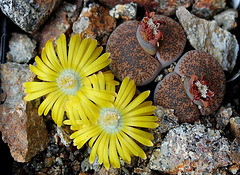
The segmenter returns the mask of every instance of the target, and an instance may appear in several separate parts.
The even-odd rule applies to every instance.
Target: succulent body
[[[202,51],[197,50],[193,50],[188,52],[181,57],[176,66],[174,72],[169,74],[161,81],[160,81],[156,87],[154,95],[154,100],[156,105],[161,105],[167,108],[175,109],[175,113],[179,118],[180,122],[193,122],[197,120],[200,115],[208,115],[216,111],[219,107],[223,99],[225,91],[225,83],[226,85],[225,75],[221,67],[217,61],[210,55]]]
[[[178,59],[182,53],[186,43],[186,36],[183,29],[177,22],[170,18],[162,15],[154,15],[150,13],[148,19],[151,17],[151,22],[147,22],[147,20],[144,20],[140,23],[135,20],[125,22],[120,25],[113,31],[108,40],[107,44],[106,51],[111,53],[111,57],[112,61],[110,65],[110,68],[115,76],[121,81],[127,76],[134,80],[137,86],[145,85],[149,83],[154,80],[157,75],[162,69]],[[155,23],[160,26],[160,30],[158,29],[154,32],[154,30],[149,27],[147,27],[148,23]],[[154,52],[151,56],[146,50],[149,50]],[[145,31],[146,32],[150,32],[151,34],[140,34]],[[156,52],[157,59],[153,56]],[[156,36],[152,34],[156,32]],[[155,50],[155,46],[157,46],[157,50]],[[152,41],[151,38],[155,38]],[[166,25],[161,25],[164,23]]]

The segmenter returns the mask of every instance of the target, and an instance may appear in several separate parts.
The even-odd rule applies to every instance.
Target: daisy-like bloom
[[[115,90],[115,86],[120,84],[116,81],[114,79],[114,75],[109,71],[103,72],[99,71],[98,74],[94,74],[84,79],[85,88],[83,90],[87,95],[89,99],[90,99],[96,103],[98,105],[95,105],[90,102],[89,101],[89,105],[93,106],[92,109],[91,113],[95,113],[97,114],[93,114],[98,117],[91,123],[96,123],[99,116],[100,107],[105,107],[109,108],[113,107],[113,102],[115,98],[116,95]],[[90,124],[90,120],[88,120],[88,116],[91,115],[85,111],[79,102],[79,100],[84,98],[81,98],[81,93],[79,90],[78,95],[80,98],[75,98],[75,100],[69,100],[67,104],[67,115],[69,119],[64,121],[64,124],[71,125],[71,129],[73,130],[77,130],[84,125],[87,126]],[[92,93],[97,93],[95,92],[101,92],[96,100],[96,96]]]
[[[115,169],[120,167],[119,155],[124,162],[131,163],[131,156],[138,156],[141,158],[145,159],[146,155],[140,147],[138,143],[148,146],[153,146],[152,140],[153,136],[149,133],[140,129],[141,128],[155,128],[159,125],[154,121],[157,121],[157,117],[152,115],[155,109],[155,106],[152,106],[152,101],[144,101],[149,95],[151,91],[146,91],[137,96],[134,100],[133,98],[136,91],[136,86],[133,80],[130,81],[127,76],[123,81],[120,88],[117,96],[113,103],[113,107],[100,107],[100,116],[96,124],[91,124],[87,126],[87,127],[83,125],[80,129],[72,134],[71,137],[74,141],[74,145],[79,149],[86,143],[88,142],[90,147],[92,148],[89,159],[90,163],[93,163],[95,159],[95,155],[97,154],[99,161],[99,163],[104,165],[107,170],[110,166],[110,163]]]
[[[87,38],[82,40],[79,34],[72,36],[70,40],[69,47],[67,53],[67,46],[65,34],[62,34],[57,41],[56,53],[53,44],[51,40],[48,41],[42,51],[41,58],[35,56],[36,66],[30,65],[31,71],[36,74],[38,79],[42,80],[42,82],[27,82],[23,84],[25,88],[25,92],[28,93],[25,97],[25,101],[30,101],[38,98],[42,96],[47,95],[45,99],[38,108],[39,115],[47,115],[50,109],[51,111],[51,115],[55,123],[61,127],[66,109],[66,105],[68,101],[77,101],[86,113],[89,113],[88,118],[91,121],[95,122],[98,116],[98,112],[93,112],[96,107],[95,101],[98,101],[99,97],[107,94],[107,91],[97,91],[96,89],[87,87],[88,86],[89,76],[98,71],[106,67],[111,61],[109,58],[110,54],[109,53],[105,53],[100,56],[103,48],[101,47],[97,47],[97,41],[91,38]],[[103,101],[107,104],[107,100],[99,98]],[[114,97],[114,93],[110,99]],[[87,97],[91,94],[91,98]]]

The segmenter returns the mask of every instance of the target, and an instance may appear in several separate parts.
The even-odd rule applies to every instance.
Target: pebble
[[[204,19],[209,19],[213,17],[215,15],[220,11],[221,11],[225,8],[226,4],[226,0],[211,0],[207,1],[201,0],[197,0],[193,5],[192,9],[192,13],[199,17],[206,18]]]
[[[199,18],[192,14],[184,7],[179,7],[176,13],[177,16],[186,33],[191,45],[196,49],[204,51],[208,53],[214,57],[219,63],[222,66],[223,70],[231,72],[235,66],[238,53],[239,49],[239,45],[235,35],[233,35],[229,32],[223,29],[217,25],[216,21],[208,21],[204,19]]]
[[[238,11],[234,9],[229,9],[227,10],[226,10],[219,14],[215,16],[214,15],[214,19],[220,27],[221,27],[225,30],[228,30],[229,31],[237,27],[236,17],[237,19],[238,17]]]
[[[232,133],[234,136],[234,137],[239,138],[240,136],[240,117],[238,116],[230,118],[230,129]]]
[[[59,6],[62,1],[63,0],[47,0],[49,1],[44,0],[40,0],[34,1],[30,0],[18,1],[6,0],[8,1],[0,1],[0,7],[3,13],[6,15],[16,24],[23,30],[29,33],[31,33],[35,31],[39,28],[55,9]]]
[[[12,33],[12,36],[9,42],[9,47],[10,51],[7,54],[7,61],[10,61],[20,63],[27,63],[36,56],[36,41],[28,37],[27,35],[23,34],[16,33]]]
[[[125,4],[123,5],[119,4],[117,5],[109,11],[110,16],[111,16],[117,19],[122,18],[122,19],[131,20],[136,19],[137,11],[137,4],[135,3],[128,3],[130,4]]]
[[[216,128],[219,129],[223,130],[225,127],[229,122],[229,120],[233,113],[233,111],[231,107],[224,107],[222,106],[219,110],[215,116],[216,124]]]
[[[153,170],[157,170],[164,173],[177,174],[183,172],[187,172],[190,174],[212,174],[217,167],[227,166],[232,164],[230,156],[230,145],[225,137],[221,136],[221,131],[207,128],[203,125],[199,124],[193,125],[185,123],[169,131],[161,145],[160,148],[155,149],[150,160],[150,168]]]

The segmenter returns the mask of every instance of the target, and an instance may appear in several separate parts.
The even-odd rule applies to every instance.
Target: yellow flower
[[[51,114],[53,119],[58,126],[61,126],[63,120],[67,102],[77,100],[86,113],[91,113],[92,109],[94,112],[95,105],[94,101],[103,95],[107,93],[107,91],[101,92],[89,87],[86,82],[90,81],[89,78],[92,74],[106,67],[111,61],[109,58],[110,54],[109,53],[105,53],[100,56],[103,48],[101,47],[97,47],[97,41],[93,39],[89,38],[82,40],[79,34],[77,34],[71,37],[67,54],[67,46],[65,34],[62,34],[57,41],[56,53],[53,44],[51,40],[48,41],[42,51],[41,58],[35,56],[36,66],[30,65],[31,71],[37,75],[38,79],[42,80],[42,82],[27,82],[23,84],[25,88],[25,92],[28,93],[25,98],[26,101],[30,101],[45,95],[47,95],[45,99],[38,108],[39,115],[47,115],[50,109],[52,112]],[[93,115],[89,115],[89,120],[99,117],[95,112]],[[87,97],[91,93],[91,99]]]
[[[83,99],[80,94],[78,94],[80,98],[78,98],[75,100],[69,100],[67,104],[67,108],[66,109],[69,120],[65,120],[63,124],[71,125],[71,129],[74,130],[78,130],[83,124],[85,125],[89,125],[91,120],[92,123],[96,123],[99,116],[99,113],[100,107],[109,107],[107,108],[113,107],[113,102],[116,95],[115,90],[115,86],[119,84],[118,82],[114,80],[114,75],[110,72],[112,71],[107,71],[103,72],[99,71],[98,74],[94,74],[85,79],[85,89],[83,89],[88,98],[95,102],[98,106],[91,104],[93,103],[89,102],[89,106],[93,106],[91,111],[87,113],[83,108],[79,100]],[[92,118],[92,120],[87,119],[91,116],[91,113],[96,113],[93,115],[98,117],[96,118]],[[93,93],[99,93],[99,95],[97,99],[96,98],[96,94]]]
[[[151,101],[143,102],[149,95],[151,91],[146,91],[137,96],[134,100],[132,100],[135,94],[136,90],[136,86],[133,80],[129,81],[127,76],[123,81],[120,88],[117,96],[113,103],[113,107],[100,107],[100,116],[96,124],[92,124],[85,126],[79,127],[79,130],[75,132],[71,135],[71,138],[74,139],[74,144],[79,150],[87,141],[92,149],[89,158],[90,163],[94,162],[96,153],[98,155],[99,163],[104,165],[107,170],[110,166],[110,163],[115,169],[120,167],[119,155],[124,162],[131,163],[131,157],[135,155],[141,158],[145,159],[146,155],[142,149],[138,145],[135,141],[144,145],[148,146],[152,146],[154,144],[151,141],[154,137],[149,133],[140,129],[141,128],[155,128],[159,125],[154,121],[157,121],[157,117],[152,115],[155,109],[155,106],[153,106]]]

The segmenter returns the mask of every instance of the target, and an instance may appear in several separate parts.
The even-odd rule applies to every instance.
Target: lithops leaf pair
[[[111,53],[111,57],[112,61],[110,65],[110,68],[115,76],[121,81],[127,76],[134,80],[137,86],[145,85],[151,82],[163,68],[169,65],[173,62],[179,58],[182,53],[186,43],[186,36],[183,29],[177,22],[170,18],[165,16],[159,15],[154,15],[154,13],[147,13],[146,18],[145,16],[141,22],[134,20],[125,22],[118,26],[113,32],[109,38],[107,44],[106,50]]]
[[[186,53],[181,57],[176,66],[174,72],[169,74],[161,81],[157,84],[154,94],[154,100],[156,105],[160,105],[165,107],[174,109],[176,114],[179,118],[180,122],[193,122],[197,120],[200,115],[208,115],[212,113],[218,109],[223,99],[225,90],[225,86],[226,82],[225,75],[221,67],[217,61],[210,55],[202,51],[197,50],[193,50]]]

